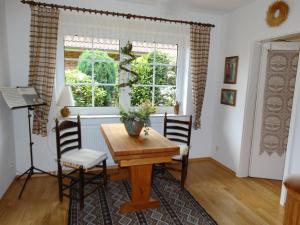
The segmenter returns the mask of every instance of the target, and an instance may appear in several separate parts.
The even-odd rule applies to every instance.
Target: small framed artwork
[[[233,106],[237,105],[236,104],[236,99],[237,91],[232,89],[222,89],[221,92],[221,104]]]
[[[224,83],[227,84],[236,84],[237,80],[238,61],[239,57],[238,56],[234,56],[232,57],[226,57],[225,60],[224,78]]]

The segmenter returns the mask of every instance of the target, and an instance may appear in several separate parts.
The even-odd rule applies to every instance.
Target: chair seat
[[[106,153],[93,150],[84,148],[79,150],[74,150],[64,153],[61,157],[61,161],[62,165],[72,167],[79,168],[81,165],[84,169],[88,169],[92,167],[93,167],[101,162],[107,158]]]
[[[171,158],[174,160],[181,160],[183,155],[187,155],[188,153],[188,146],[186,145],[179,145],[180,151],[180,155],[176,155]]]

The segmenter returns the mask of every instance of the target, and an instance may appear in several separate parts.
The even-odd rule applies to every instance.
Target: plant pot
[[[124,125],[128,134],[129,134],[129,136],[137,137],[139,136],[141,131],[144,126],[144,122],[142,121],[129,120],[125,120],[124,123]]]

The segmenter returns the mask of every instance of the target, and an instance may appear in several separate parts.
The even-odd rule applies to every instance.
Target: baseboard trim
[[[225,165],[221,163],[213,158],[210,157],[210,161],[222,168],[231,174],[235,176],[236,176],[236,172],[231,169]]]
[[[190,158],[189,161],[190,162],[192,163],[195,162],[210,161],[211,159],[211,157],[201,157],[199,158]]]
[[[223,164],[211,157],[201,157],[199,158],[190,158],[189,161],[190,163],[201,162],[205,161],[209,161],[220,167],[228,172],[233,175],[236,176],[236,173],[232,170]]]

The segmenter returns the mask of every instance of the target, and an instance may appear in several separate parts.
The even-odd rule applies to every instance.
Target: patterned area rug
[[[90,195],[85,200],[85,207],[81,212],[76,200],[70,200],[69,219],[69,225],[144,225],[148,224],[153,225],[184,225],[189,224],[212,225],[218,224],[213,219],[192,196],[187,190],[181,190],[179,182],[157,178],[155,178],[152,187],[152,197],[161,201],[161,207],[157,209],[150,209],[139,212],[124,214],[119,213],[119,208],[124,202],[129,201],[131,191],[130,184],[127,180],[117,181],[109,181],[108,183],[107,192],[103,187],[99,187],[99,190]],[[167,172],[163,175],[173,179],[171,174]],[[93,187],[87,186],[86,189],[89,189]],[[74,190],[71,194],[75,194]]]

